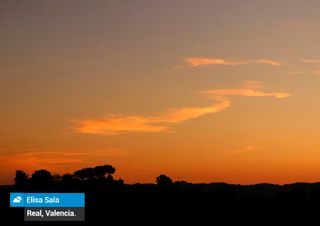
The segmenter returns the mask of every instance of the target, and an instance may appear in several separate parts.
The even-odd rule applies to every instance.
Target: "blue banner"
[[[83,193],[10,193],[10,207],[85,207],[85,194]]]

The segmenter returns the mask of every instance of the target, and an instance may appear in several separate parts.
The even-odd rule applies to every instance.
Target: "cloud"
[[[263,97],[270,96],[278,98],[285,98],[291,96],[291,94],[284,92],[266,92],[266,91],[251,89],[245,88],[243,89],[220,89],[204,91],[203,93],[213,95],[217,95],[228,96],[232,95],[250,97]]]
[[[152,125],[152,122],[156,123],[150,118],[138,115],[128,115],[130,116],[122,115],[110,115],[102,118],[91,119],[79,120],[72,121],[76,124],[75,132],[80,133],[94,134],[111,135],[119,134],[129,132],[161,132],[166,131],[167,127],[163,125]]]
[[[261,60],[257,60],[256,63],[271,65],[276,66],[280,66],[284,64],[278,61],[267,59],[259,59]]]
[[[188,65],[192,67],[196,67],[204,65],[239,65],[248,64],[251,62],[245,61],[237,61],[225,59],[213,58],[204,58],[198,57],[200,58],[186,58],[185,61]]]
[[[74,131],[78,133],[94,134],[107,135],[113,135],[132,132],[147,132],[156,133],[168,131],[170,125],[178,124],[192,119],[200,117],[207,114],[214,113],[224,110],[230,106],[230,101],[221,97],[220,98],[216,97],[215,99],[216,103],[212,105],[200,107],[172,108],[154,116],[128,115],[111,115],[101,118],[93,119],[89,119],[74,121],[76,125]]]
[[[302,59],[301,61],[306,64],[320,64],[320,59]]]
[[[74,128],[74,132],[79,133],[101,135],[107,136],[120,134],[137,132],[154,133],[169,132],[171,127],[177,124],[209,114],[216,113],[225,110],[231,106],[231,101],[226,97],[232,95],[250,97],[260,97],[269,96],[279,98],[289,97],[291,94],[284,92],[264,91],[261,83],[256,81],[249,81],[245,83],[245,88],[239,89],[219,89],[203,91],[201,93],[208,95],[214,100],[213,104],[207,106],[197,107],[174,108],[168,109],[161,113],[154,114],[153,116],[135,115],[109,115],[99,118],[91,118],[79,120],[73,120]]]
[[[198,57],[195,57],[191,58],[185,58],[184,60],[188,67],[197,67],[207,65],[229,65],[233,66],[237,65],[256,64],[265,64],[275,66],[279,66],[284,64],[280,62],[270,59],[247,60],[234,60],[219,58],[210,58]]]

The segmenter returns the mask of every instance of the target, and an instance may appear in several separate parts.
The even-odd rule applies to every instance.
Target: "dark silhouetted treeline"
[[[14,191],[27,192],[86,192],[86,222],[45,222],[46,225],[119,225],[200,225],[219,225],[263,226],[320,225],[320,183],[299,183],[284,185],[265,184],[247,185],[239,185],[223,183],[194,184],[183,181],[173,181],[169,176],[162,174],[155,178],[155,184],[125,184],[123,180],[115,180],[113,176],[116,170],[111,164],[78,170],[71,174],[59,175],[53,175],[48,171],[43,169],[35,171],[32,175],[28,175],[22,170],[16,170],[15,186],[0,186],[0,209],[2,216],[2,221],[7,220],[18,222],[23,222],[23,209],[9,209],[9,193]],[[43,222],[31,222],[30,225],[43,224]]]
[[[113,166],[109,165],[103,165],[101,166],[91,167],[78,170],[71,174],[68,173],[63,175],[54,174],[44,169],[34,171],[31,176],[22,170],[17,170],[15,176],[14,180],[16,189],[25,190],[27,191],[32,190],[36,191],[39,190],[56,190],[54,189],[70,190],[79,189],[79,188],[87,190],[94,189],[99,186],[106,187],[123,185],[124,181],[122,179],[116,180],[112,176],[116,170]]]

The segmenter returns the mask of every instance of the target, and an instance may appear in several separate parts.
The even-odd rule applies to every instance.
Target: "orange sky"
[[[42,168],[61,174],[100,164],[112,164],[117,170],[115,177],[124,179],[126,183],[153,182],[159,174],[164,173],[176,180],[186,180],[192,182],[209,182],[222,181],[232,183],[289,183],[299,181],[320,181],[320,126],[319,115],[320,55],[318,49],[320,30],[319,1],[259,1],[249,0],[239,1],[185,0],[161,1],[68,1],[64,2],[44,1],[13,2],[8,0],[0,2],[0,65],[0,184],[11,184],[15,169],[22,169],[31,174],[34,170]]]

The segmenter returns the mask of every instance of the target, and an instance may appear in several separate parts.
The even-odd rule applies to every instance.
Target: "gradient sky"
[[[320,175],[320,88],[320,2],[316,0],[305,1],[291,0],[209,0],[181,0],[155,1],[151,0],[67,1],[16,1],[9,0],[0,2],[0,173],[0,184],[11,183],[16,168],[32,173],[35,169],[45,168],[54,173],[72,172],[76,169],[108,163],[117,168],[116,178],[122,177],[127,183],[155,182],[155,177],[162,173],[168,174],[174,180],[185,180],[193,182],[223,181],[233,183],[287,183],[299,181],[320,181]]]

